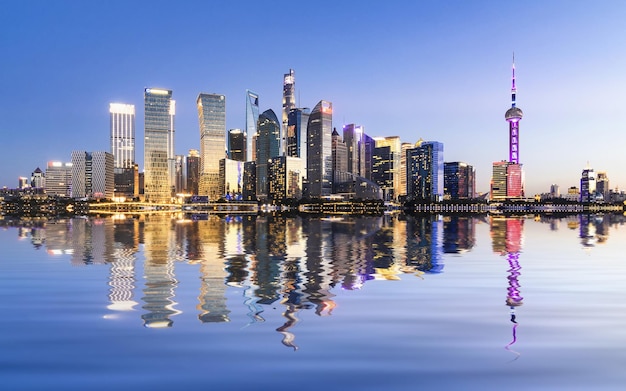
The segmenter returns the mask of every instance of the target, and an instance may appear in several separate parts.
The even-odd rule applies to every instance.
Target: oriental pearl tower
[[[512,78],[512,90],[511,88],[512,101],[511,108],[506,111],[505,115],[505,119],[509,124],[509,163],[519,164],[519,122],[523,116],[522,110],[516,106],[516,95],[515,72],[515,66],[514,53],[513,55]]]

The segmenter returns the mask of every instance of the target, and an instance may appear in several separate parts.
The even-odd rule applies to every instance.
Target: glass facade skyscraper
[[[253,141],[257,133],[257,123],[259,116],[259,95],[247,89],[246,94],[246,161],[253,161],[253,155],[255,148],[253,144]]]
[[[295,71],[290,68],[289,73],[285,74],[284,73],[283,84],[282,117],[282,131],[286,132],[288,128],[288,118],[289,114],[292,109],[296,108],[295,93]],[[287,138],[285,134],[281,134],[281,151],[286,150]]]
[[[332,186],[332,103],[327,101],[321,100],[314,108],[309,117],[307,128],[308,151],[307,152],[307,178],[309,185],[309,195],[313,198],[319,198],[331,195]]]
[[[197,97],[197,104],[200,132],[200,172],[199,195],[208,195],[210,200],[216,200],[223,196],[222,192],[219,185],[220,164],[220,160],[226,157],[226,115],[225,96],[217,94],[202,94]]]
[[[303,162],[306,166],[307,158],[307,127],[310,114],[310,108],[295,108],[290,110],[288,117],[288,121],[285,133],[286,133],[286,149],[285,147],[286,156],[293,157],[298,157],[302,159]],[[304,172],[302,176],[306,177],[306,172]]]
[[[267,197],[268,185],[268,163],[271,158],[280,156],[280,125],[277,117],[274,111],[270,109],[265,111],[259,116],[258,125],[258,135],[256,147],[256,179],[257,183],[256,188],[258,198],[263,199]]]
[[[172,90],[146,88],[144,92],[144,189],[145,199],[150,202],[170,202],[175,181],[174,172],[175,159],[174,152],[174,130],[175,102],[172,98]]]
[[[246,134],[240,129],[230,129],[228,133],[228,141],[227,154],[229,159],[239,161],[246,161]]]

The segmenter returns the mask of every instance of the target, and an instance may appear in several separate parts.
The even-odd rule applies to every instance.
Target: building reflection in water
[[[228,289],[241,290],[241,305],[247,308],[248,326],[267,321],[262,314],[269,307],[280,308],[283,321],[275,327],[285,346],[297,349],[296,328],[302,311],[312,311],[319,316],[330,316],[336,308],[336,290],[362,290],[368,281],[375,279],[398,280],[404,275],[411,277],[443,272],[442,251],[463,252],[474,246],[474,224],[472,219],[459,217],[445,219],[440,216],[350,216],[326,218],[277,215],[242,215],[238,216],[155,214],[57,220],[22,232],[22,236],[30,236],[34,246],[44,246],[50,254],[66,254],[73,265],[107,265],[110,269],[108,281],[109,319],[122,311],[140,311],[145,327],[172,327],[176,315],[182,314],[175,300],[179,282],[176,276],[177,263],[198,268],[197,319],[204,323],[226,322],[231,320],[231,310],[227,305]]]
[[[518,323],[516,317],[516,307],[523,305],[523,297],[521,296],[519,280],[521,268],[519,264],[519,257],[522,247],[524,217],[513,217],[495,216],[491,218],[490,230],[492,239],[492,247],[494,252],[506,257],[509,265],[508,273],[508,286],[507,291],[506,304],[510,309],[510,320],[513,324],[512,329],[512,341],[505,348],[511,351],[518,356],[520,355],[510,347],[517,342],[517,329]]]

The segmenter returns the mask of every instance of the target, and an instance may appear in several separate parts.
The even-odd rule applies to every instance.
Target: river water
[[[330,218],[270,215],[259,216],[167,215],[75,218],[41,221],[0,220],[0,383],[5,390],[175,390],[198,389],[225,390],[573,390],[623,390],[626,386],[626,218],[620,215],[524,216],[387,216]]]

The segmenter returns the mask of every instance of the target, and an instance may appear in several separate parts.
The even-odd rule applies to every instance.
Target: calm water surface
[[[0,382],[3,390],[130,390],[135,389],[296,390],[624,390],[626,386],[626,220],[623,216],[517,217],[392,216],[333,219],[269,216],[153,216],[81,218],[42,222],[0,221],[0,332]]]

